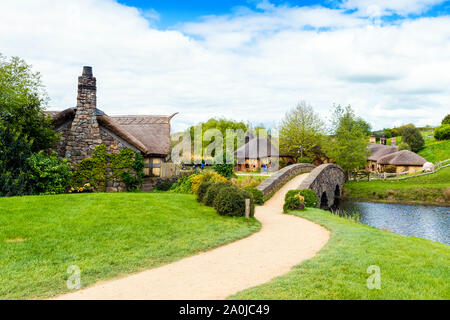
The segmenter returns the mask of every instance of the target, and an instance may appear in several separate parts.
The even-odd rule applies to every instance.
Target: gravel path
[[[223,299],[242,290],[267,282],[290,271],[292,267],[307,259],[311,258],[326,244],[329,238],[329,232],[320,226],[309,221],[295,216],[282,214],[282,208],[286,192],[299,186],[307,174],[303,174],[293,179],[272,197],[265,205],[256,208],[256,217],[262,224],[261,231],[246,238],[201,254],[186,258],[174,263],[116,280],[96,284],[92,287],[58,297],[58,299],[138,299],[161,299],[168,300],[177,299],[200,300]]]

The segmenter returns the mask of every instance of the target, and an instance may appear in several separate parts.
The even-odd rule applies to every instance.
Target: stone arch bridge
[[[262,191],[265,198],[278,190],[283,185],[294,177],[302,173],[310,172],[308,176],[297,189],[310,189],[315,192],[319,200],[320,208],[328,209],[336,205],[339,198],[341,198],[343,186],[346,181],[346,175],[342,168],[334,164],[324,164],[317,167],[311,164],[295,164],[282,169],[263,182],[256,188]]]

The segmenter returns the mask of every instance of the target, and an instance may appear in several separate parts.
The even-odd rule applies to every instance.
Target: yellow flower
[[[294,197],[299,199],[302,204],[304,203],[305,199],[302,195],[298,194],[297,193]]]

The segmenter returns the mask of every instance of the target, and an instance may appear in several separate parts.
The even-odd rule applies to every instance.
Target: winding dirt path
[[[292,267],[307,259],[311,258],[326,244],[330,236],[328,231],[320,226],[309,221],[295,216],[282,214],[282,208],[286,192],[299,186],[308,174],[303,174],[290,181],[264,205],[256,208],[256,217],[262,224],[261,231],[249,237],[198,255],[186,258],[174,263],[146,271],[120,279],[97,284],[86,289],[61,296],[56,299],[134,299],[138,300],[149,299],[162,299],[166,300],[181,299],[200,300],[223,299],[244,289],[268,282],[275,277],[282,275],[290,271]]]

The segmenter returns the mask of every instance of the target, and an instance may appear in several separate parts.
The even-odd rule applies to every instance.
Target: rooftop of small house
[[[397,152],[397,147],[380,144],[370,144],[368,147],[370,154],[368,158],[368,160],[375,161],[377,161],[384,156]]]
[[[424,158],[413,152],[408,150],[403,150],[397,152],[386,155],[378,159],[377,163],[382,165],[411,166],[422,166],[427,162]]]
[[[251,135],[249,138],[248,142],[239,148],[237,150],[235,153],[239,159],[240,158],[257,159],[269,157],[276,157],[280,156],[279,151],[273,144],[270,137],[266,138],[255,138]]]

